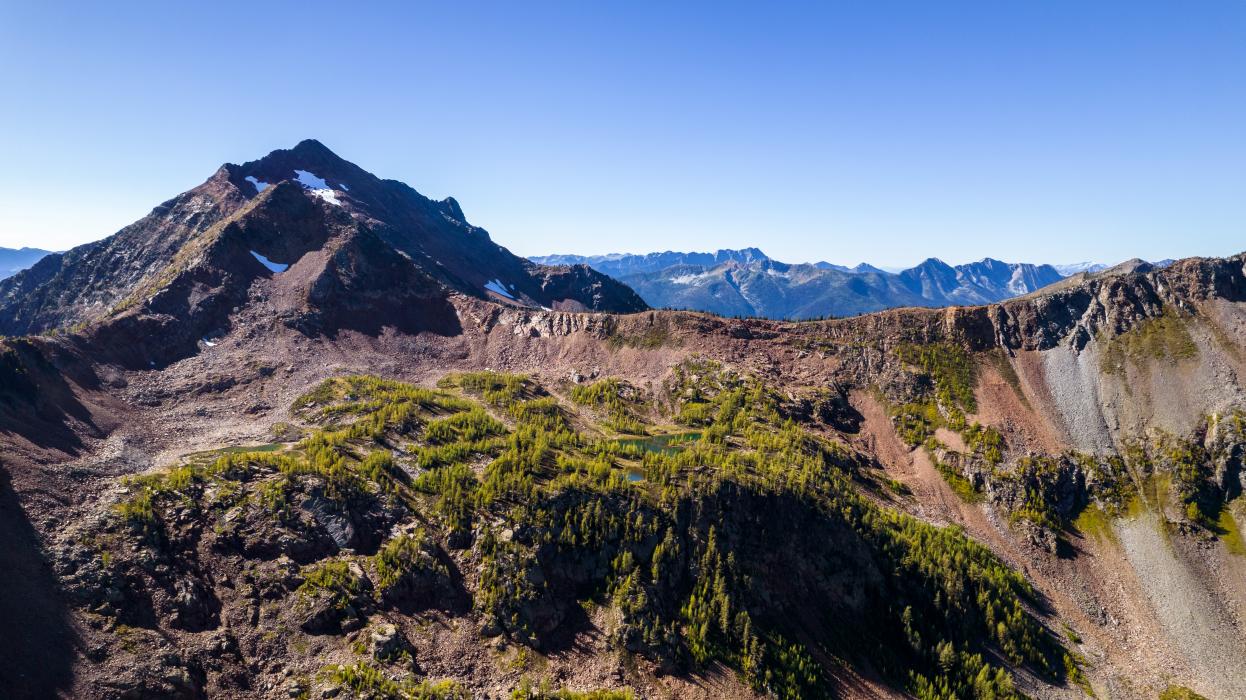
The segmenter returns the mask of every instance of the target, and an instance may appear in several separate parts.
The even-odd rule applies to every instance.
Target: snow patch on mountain
[[[341,202],[337,198],[337,193],[332,190],[326,189],[315,189],[308,192],[312,195],[318,197],[327,202],[341,207]]]
[[[325,201],[334,205],[341,206],[341,202],[337,197],[337,193],[330,187],[324,179],[317,176],[309,171],[296,169],[295,171],[296,179],[309,193],[320,198]]]
[[[267,182],[261,181],[253,176],[246,176],[245,180],[251,183],[255,187],[257,194],[262,192],[271,185]]]

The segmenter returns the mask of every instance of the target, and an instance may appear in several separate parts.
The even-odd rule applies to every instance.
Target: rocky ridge
[[[281,694],[498,697],[549,686],[651,697],[754,697],[757,693],[889,697],[982,677],[960,694],[1008,697],[1008,684],[1032,697],[1151,697],[1175,683],[1215,699],[1243,694],[1241,513],[1246,257],[1186,260],[1161,269],[1140,266],[990,306],[894,310],[853,318],[797,323],[654,310],[622,315],[524,307],[487,294],[464,295],[393,248],[373,225],[289,180],[270,184],[176,252],[161,272],[115,300],[109,317],[64,334],[5,340],[0,365],[0,421],[5,427],[4,555],[6,616],[0,677],[28,695],[246,697]],[[899,543],[919,563],[949,545],[979,563],[945,586],[943,569],[896,570]],[[966,585],[1005,606],[1017,626],[993,637],[976,593],[954,613],[941,607]],[[680,534],[677,577],[652,573],[666,527]],[[888,653],[856,657],[835,632],[859,642],[872,622]],[[866,592],[882,586],[913,611],[878,606]],[[601,508],[603,526],[554,527],[548,514],[589,522]],[[776,542],[824,554],[800,558]],[[532,463],[525,445],[553,450]]]
[[[283,271],[318,250],[326,229],[350,225],[379,242],[372,254],[406,259],[383,264],[412,267],[418,275],[432,279],[449,291],[522,305],[580,310],[635,311],[646,307],[629,288],[587,269],[566,269],[535,265],[494,244],[484,230],[468,224],[456,200],[430,201],[403,183],[379,178],[340,158],[314,140],[306,140],[289,150],[278,150],[261,159],[240,165],[224,164],[207,182],[160,205],[144,218],[106,239],[45,257],[29,269],[0,282],[0,333],[19,335],[100,322],[126,313],[137,303],[147,301],[175,276],[190,272],[191,266],[231,263],[233,267],[193,272],[203,278],[194,294],[207,293],[202,285],[223,282],[227,276],[244,286],[248,277],[263,275],[272,261]],[[280,234],[268,232],[268,250],[232,250],[232,259],[202,257],[216,251],[225,229],[238,227],[247,216],[268,216],[274,208],[299,209],[300,220],[286,219]]]

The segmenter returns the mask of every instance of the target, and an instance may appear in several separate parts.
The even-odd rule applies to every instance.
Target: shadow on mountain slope
[[[7,698],[52,698],[67,690],[72,683],[76,638],[52,572],[42,554],[34,531],[13,490],[8,472],[0,468],[0,570],[3,574],[0,578],[0,686]]]
[[[71,353],[61,354],[47,345],[40,345],[30,339],[14,339],[0,346],[0,422],[8,432],[18,435],[36,446],[75,455],[83,448],[82,432],[102,434],[90,410],[78,399],[66,378],[71,372],[80,385],[95,385],[97,381],[90,369],[82,366]]]

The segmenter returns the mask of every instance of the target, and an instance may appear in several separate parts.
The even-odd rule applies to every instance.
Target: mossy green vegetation
[[[1208,700],[1207,698],[1183,686],[1171,685],[1160,693],[1158,700]]]
[[[380,700],[470,700],[471,694],[467,689],[452,680],[430,681],[418,681],[409,676],[402,680],[394,680],[382,669],[367,663],[360,662],[350,665],[331,665],[322,670],[320,676],[332,685],[347,691],[354,697],[365,697]]]
[[[234,446],[191,453],[184,456],[184,460],[190,464],[203,464],[212,462],[221,455],[238,453],[261,452],[276,452],[284,448],[284,444],[278,442],[249,446]]]
[[[1238,412],[1210,416],[1188,436],[1175,436],[1156,429],[1144,439],[1125,442],[1120,454],[1089,455],[1072,452],[1061,455],[1032,454],[1008,459],[1008,445],[999,430],[969,420],[975,371],[973,356],[953,346],[936,344],[932,346],[899,346],[895,354],[920,373],[915,392],[887,408],[899,438],[911,447],[924,447],[940,473],[959,496],[968,501],[979,500],[983,485],[989,485],[993,501],[1004,506],[1012,520],[1024,520],[1056,533],[1070,527],[1082,512],[1089,511],[1081,524],[1098,534],[1109,535],[1109,520],[1144,506],[1160,510],[1174,505],[1184,520],[1222,537],[1234,551],[1240,550],[1235,521],[1223,512],[1225,498],[1234,496],[1214,481],[1215,464],[1222,463],[1234,446],[1246,443],[1246,416]],[[957,431],[965,444],[962,453],[934,438],[940,429]],[[1150,328],[1155,337],[1172,338],[1177,320]],[[1188,357],[1182,345],[1164,341],[1163,352]]]
[[[983,499],[982,494],[969,479],[949,465],[936,459],[934,463],[936,469],[960,499],[967,503],[980,503]]]
[[[1119,455],[1113,454],[1098,456],[1074,452],[1069,455],[1080,467],[1086,478],[1089,502],[1095,504],[1107,517],[1113,517],[1123,513],[1136,490],[1136,486],[1125,459]]]
[[[971,354],[959,346],[951,343],[931,343],[927,344],[907,344],[898,346],[895,350],[896,355],[903,361],[918,368],[932,379],[935,387],[935,398],[942,407],[971,413],[977,410],[974,392],[977,380],[977,368],[975,360]]]
[[[639,390],[627,383],[616,378],[607,378],[589,384],[572,386],[571,398],[574,403],[596,409],[604,413],[606,418],[602,421],[604,426],[616,432],[637,435],[647,434],[645,424],[640,414],[644,409]]]
[[[1138,440],[1127,443],[1123,452],[1124,461],[1138,492],[1138,505],[1162,510],[1172,500],[1188,522],[1214,532],[1218,530],[1217,522],[1224,504],[1224,494],[1213,479],[1215,458],[1203,441],[1203,429],[1188,437],[1179,437],[1163,431],[1154,431],[1149,440]],[[1246,438],[1246,432],[1228,436],[1229,444],[1241,444]],[[1208,419],[1208,424],[1214,424],[1215,417]]]
[[[989,466],[999,465],[1003,459],[1004,440],[1001,434],[993,428],[974,423],[961,430],[961,435],[966,444],[969,453],[981,456]]]
[[[912,491],[907,485],[900,481],[893,478],[885,478],[884,483],[891,492],[898,496],[904,496],[911,495]]]
[[[384,544],[374,557],[374,564],[377,574],[376,586],[380,589],[388,589],[399,584],[404,578],[423,570],[436,570],[441,568],[431,554],[432,546],[424,530],[418,529],[411,533],[398,535]]]
[[[1075,529],[1082,534],[1102,540],[1115,541],[1115,535],[1112,525],[1112,517],[1101,506],[1092,503],[1081,510],[1075,518],[1072,524]]]
[[[378,590],[451,558],[442,547],[471,547],[471,574],[462,571],[474,614],[518,644],[536,647],[575,618],[582,604],[609,606],[619,621],[610,640],[616,647],[693,670],[724,663],[756,690],[786,699],[828,695],[827,659],[861,660],[919,697],[1019,698],[1006,665],[1024,666],[1055,684],[1074,679],[1060,644],[1030,612],[1039,602],[1026,580],[957,528],[940,528],[884,506],[858,490],[869,462],[833,435],[784,413],[784,397],[765,383],[712,362],[697,359],[677,366],[665,386],[666,421],[697,428],[681,435],[674,449],[649,449],[584,421],[531,377],[484,372],[449,375],[433,390],[367,376],[330,379],[297,402],[296,415],[313,424],[305,438],[279,452],[225,454],[209,465],[182,468],[134,481],[120,518],[159,525],[171,506],[187,501],[212,517],[252,504],[276,520],[299,517],[308,492],[328,509],[350,510],[360,503],[399,503],[419,526],[378,545],[373,556],[330,556],[305,567],[299,593],[348,603],[370,595],[351,566],[373,569]],[[399,682],[365,664],[328,670],[337,684],[382,697],[455,697],[426,684]],[[608,385],[583,392],[577,401],[610,403]],[[929,361],[942,372],[959,372],[960,365],[941,356]],[[983,453],[996,443],[985,429],[973,429]]]
[[[1226,549],[1229,553],[1241,556],[1246,556],[1246,541],[1243,537],[1239,523],[1240,515],[1235,515],[1234,511],[1240,512],[1241,499],[1240,498],[1223,506],[1216,522],[1217,533],[1225,545]]]
[[[1001,433],[992,427],[969,421],[965,415],[976,410],[975,388],[977,380],[977,361],[973,355],[959,346],[949,343],[936,343],[927,345],[900,345],[894,350],[897,357],[920,372],[927,380],[927,389],[915,400],[893,406],[888,409],[899,438],[911,447],[924,447],[938,471],[962,500],[969,503],[981,502],[983,496],[976,483],[950,462],[958,464],[963,460],[977,461],[989,472],[1003,462],[1006,445]],[[959,432],[965,444],[966,454],[958,454],[933,437],[940,427]]]
[[[346,691],[353,697],[364,697],[376,700],[469,700],[472,696],[468,689],[453,680],[418,680],[409,673],[395,679],[382,668],[367,662],[358,662],[350,665],[329,665],[318,674],[328,685]],[[566,689],[554,689],[548,679],[534,685],[526,676],[510,693],[511,700],[632,700],[634,696],[630,690],[600,690],[578,691]]]
[[[544,679],[539,683],[534,685],[526,676],[517,687],[510,693],[510,700],[633,700],[634,696],[630,690],[601,690],[579,691],[564,689],[554,689],[548,679]]]
[[[361,579],[352,571],[349,562],[338,560],[330,560],[316,565],[304,574],[304,580],[297,590],[298,595],[309,597],[326,594],[331,598],[333,607],[343,609],[350,604],[353,599],[363,591]]]
[[[1147,361],[1182,361],[1196,358],[1199,351],[1187,328],[1188,318],[1177,311],[1169,311],[1161,316],[1143,320],[1127,331],[1106,339],[1101,338],[1101,370],[1106,374],[1118,374],[1124,371],[1128,362],[1138,366]]]
[[[1022,496],[1020,505],[1012,510],[1010,517],[1017,519],[1025,519],[1053,531],[1061,530],[1064,524],[1062,517],[1048,496],[1051,490],[1043,487],[1058,480],[1059,476],[1060,463],[1057,459],[1041,455],[1021,457],[1013,466],[1011,477],[1019,482]]]

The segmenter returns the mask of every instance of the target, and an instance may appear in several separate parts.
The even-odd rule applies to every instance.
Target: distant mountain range
[[[27,247],[16,249],[0,247],[0,279],[9,277],[20,271],[30,267],[51,252],[39,249]]]
[[[989,258],[953,267],[933,257],[912,268],[893,273],[865,263],[850,267],[828,263],[788,264],[771,259],[756,247],[707,253],[666,252],[643,255],[616,255],[594,256],[555,255],[531,258],[540,264],[585,264],[632,287],[650,306],[701,310],[720,314],[795,319],[853,315],[901,306],[942,306],[984,304],[1026,294],[1067,277],[1053,265],[1003,262]],[[1068,271],[1098,271],[1107,266],[1091,263],[1064,266]]]

